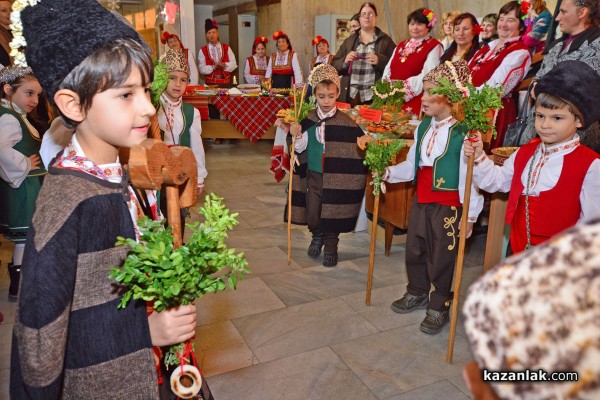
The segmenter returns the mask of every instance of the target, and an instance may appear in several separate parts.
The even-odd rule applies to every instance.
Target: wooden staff
[[[290,167],[289,172],[288,195],[288,222],[287,226],[288,252],[288,257],[287,261],[289,266],[291,263],[291,258],[292,250],[291,241],[292,207],[292,190],[293,174],[295,162],[295,147],[296,139],[295,135],[292,135],[292,143],[290,153]],[[294,104],[294,121],[298,123],[298,116],[299,112],[302,108],[306,91],[306,82],[303,86],[299,107],[297,108],[296,84],[292,85]]]
[[[461,288],[463,264],[464,264],[464,254],[466,239],[468,220],[469,205],[470,201],[474,162],[474,155],[468,156],[465,189],[463,203],[462,217],[460,225],[459,244],[455,269],[454,284],[454,290],[451,313],[449,338],[446,359],[447,363],[452,363],[453,352],[458,314],[459,297]]]
[[[197,163],[191,148],[177,146],[169,147],[159,139],[146,139],[139,145],[134,146],[130,149],[129,160],[129,170],[131,181],[136,188],[142,190],[146,189],[159,190],[162,185],[166,185],[167,205],[167,215],[169,224],[172,228],[172,233],[174,237],[174,248],[180,247],[182,243],[180,207],[192,207],[196,203],[197,193],[196,185],[197,181]]]
[[[374,197],[374,206],[372,224],[372,230],[370,248],[370,254],[367,284],[366,295],[366,305],[369,306],[371,301],[371,294],[374,268],[376,245],[376,240],[378,221],[379,206],[380,200],[380,196],[379,194]]]

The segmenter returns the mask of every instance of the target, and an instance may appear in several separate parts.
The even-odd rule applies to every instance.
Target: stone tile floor
[[[197,302],[199,315],[196,339],[196,352],[203,371],[217,400],[258,399],[333,399],[354,398],[379,400],[468,399],[470,395],[461,377],[461,369],[472,357],[459,319],[452,365],[445,362],[449,327],[434,337],[421,333],[418,328],[425,311],[402,315],[392,312],[388,306],[405,291],[404,244],[393,245],[390,257],[383,256],[383,246],[378,243],[371,306],[365,306],[366,273],[368,268],[370,235],[365,232],[345,234],[341,236],[338,267],[326,268],[306,255],[310,235],[305,227],[293,227],[292,264],[287,264],[287,229],[282,219],[287,181],[276,183],[268,170],[272,141],[254,143],[232,140],[229,144],[207,146],[207,190],[223,196],[228,207],[239,214],[240,223],[230,235],[228,245],[246,253],[253,273],[240,283],[237,290],[208,295]],[[0,311],[5,315],[0,327],[0,399],[7,399],[11,335],[16,307],[7,301],[8,279],[6,267],[12,252],[11,243],[0,239]],[[485,236],[477,236],[468,243],[462,293],[481,274]]]

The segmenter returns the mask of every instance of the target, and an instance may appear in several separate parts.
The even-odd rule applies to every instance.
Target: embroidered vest
[[[318,65],[323,64],[321,63],[316,64],[317,57],[312,57],[311,61],[310,62],[310,70],[312,71],[313,68]],[[333,56],[332,54],[328,54],[326,63],[331,65],[333,60]]]
[[[458,194],[459,173],[460,165],[460,158],[462,154],[462,147],[464,136],[468,130],[464,125],[457,123],[450,127],[449,132],[449,136],[444,153],[435,159],[432,167],[419,167],[420,161],[420,156],[424,137],[431,125],[432,121],[432,117],[425,117],[417,129],[417,137],[415,157],[415,178],[413,182],[417,188],[417,195],[420,203],[425,203],[436,202],[442,204],[458,202],[460,206]]]
[[[317,127],[314,125],[307,129],[308,141],[307,147],[308,169],[313,172],[322,173],[323,169],[324,145],[317,140],[316,135]]]
[[[22,140],[13,146],[13,149],[28,157],[34,154],[40,156],[41,138],[34,137],[27,125],[23,120],[23,117],[19,114],[8,108],[0,107],[0,116],[7,114],[14,116],[17,120],[19,122],[22,134]],[[47,171],[41,162],[39,168],[29,171],[28,176],[34,176],[45,175]]]
[[[290,50],[288,54],[287,61],[286,65],[276,65],[277,52],[273,53],[271,57],[272,73],[274,75],[288,75],[293,76],[294,74],[292,63],[294,52]]]
[[[215,69],[212,73],[208,75],[204,75],[205,83],[218,85],[227,84],[231,83],[231,73],[221,69]],[[206,45],[201,48],[207,64],[212,66],[216,65],[215,61],[210,57],[210,53],[208,49],[208,45]],[[221,61],[226,63],[230,61],[228,54],[229,47],[227,44],[223,44],[219,43],[221,47],[222,58]]]
[[[182,102],[181,110],[183,117],[184,122],[184,126],[183,130],[179,134],[179,146],[191,147],[191,143],[190,130],[193,122],[194,112],[194,107],[188,103]],[[162,129],[161,132],[161,137],[164,142],[165,133]],[[173,134],[176,135],[175,131]]]
[[[442,45],[439,41],[433,38],[428,38],[419,45],[415,52],[406,57],[404,62],[401,61],[401,53],[405,46],[408,44],[409,40],[405,40],[399,44],[393,54],[390,66],[391,74],[389,79],[398,80],[404,80],[420,74],[422,70],[428,55],[435,47]]]
[[[537,235],[550,237],[576,224],[580,217],[581,212],[580,195],[583,182],[592,162],[600,157],[597,153],[580,144],[575,150],[564,156],[563,164],[560,177],[555,187],[547,191],[540,192],[537,203],[536,217],[531,223],[531,231]],[[524,188],[521,178],[523,173],[541,140],[537,138],[521,147],[515,157],[514,170],[508,202],[505,220],[507,224],[512,224],[519,201]],[[560,206],[560,212],[557,211]]]
[[[506,47],[495,57],[490,60],[482,61],[490,50],[489,44],[484,46],[474,55],[469,64],[469,68],[471,72],[473,85],[479,87],[488,81],[503,61],[511,52],[519,50],[528,50],[528,48],[520,39],[512,42]]]
[[[264,77],[266,73],[266,69],[259,69],[256,65],[256,64],[255,60],[253,56],[251,56],[247,58],[247,59],[250,69],[250,73],[251,75],[260,76]]]

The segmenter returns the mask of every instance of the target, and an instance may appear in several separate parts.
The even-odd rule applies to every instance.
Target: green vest
[[[182,102],[181,108],[183,113],[184,127],[183,131],[179,133],[179,146],[191,147],[190,130],[193,122],[194,112],[194,107],[188,103]],[[161,130],[161,136],[164,142],[164,132],[165,131]],[[176,135],[175,131],[173,134]]]
[[[444,152],[434,160],[432,176],[432,190],[445,191],[458,191],[460,160],[462,156],[462,149],[463,141],[469,130],[463,125],[457,122],[449,129],[449,137]],[[417,175],[424,136],[430,127],[432,122],[432,117],[425,117],[417,129],[417,137],[415,157],[415,173],[414,184],[417,185]]]
[[[11,109],[0,107],[0,116],[7,114],[14,116],[19,122],[22,133],[22,140],[13,146],[14,149],[27,157],[37,153],[38,157],[41,146],[41,138],[35,138],[24,121],[22,116]],[[44,175],[48,172],[40,161],[40,167],[37,169],[29,171],[28,176],[37,176]]]
[[[316,125],[314,125],[307,129],[308,139],[307,149],[308,169],[312,172],[323,173],[323,161],[324,145],[317,140],[316,133],[317,130]]]

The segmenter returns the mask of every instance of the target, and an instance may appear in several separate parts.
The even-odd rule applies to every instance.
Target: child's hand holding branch
[[[148,317],[151,339],[153,346],[169,346],[186,341],[194,336],[196,324],[196,309],[195,305],[192,304],[166,309],[160,312],[154,312]]]
[[[302,137],[302,129],[300,124],[296,123],[292,123],[290,126],[290,134],[298,139],[301,139]]]
[[[482,137],[480,132],[476,132],[474,137],[469,137],[465,138],[464,143],[464,154],[468,157],[473,156],[476,158],[480,157],[483,153],[483,144]]]

